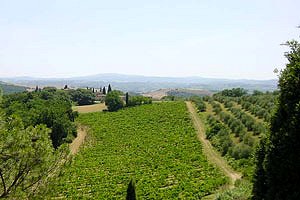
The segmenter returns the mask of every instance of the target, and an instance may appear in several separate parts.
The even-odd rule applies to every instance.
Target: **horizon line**
[[[150,75],[136,74],[116,73],[98,73],[96,74],[92,74],[79,76],[66,76],[62,77],[46,76],[33,76],[29,75],[19,76],[21,75],[13,76],[0,76],[1,79],[15,79],[22,78],[41,79],[68,79],[81,78],[93,76],[102,75],[112,75],[131,76],[145,77],[154,78],[183,78],[181,79],[188,78],[196,78],[213,79],[232,80],[244,80],[263,81],[274,80],[278,80],[278,78],[267,78],[263,79],[253,78],[228,78],[224,77],[204,76],[174,76],[170,75],[168,76]]]

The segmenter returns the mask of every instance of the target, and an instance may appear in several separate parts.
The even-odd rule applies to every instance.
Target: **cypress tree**
[[[106,95],[106,91],[105,87],[103,87],[102,92],[105,96]]]
[[[135,183],[131,178],[131,180],[128,186],[127,191],[126,200],[136,200],[137,198],[136,199],[136,194],[135,189],[136,191],[135,187]]]
[[[35,92],[38,92],[39,91],[38,84],[35,89]]]
[[[112,91],[111,86],[109,83],[107,93],[110,93]]]
[[[300,182],[300,105],[300,44],[296,41],[291,41],[287,43],[291,50],[285,55],[289,62],[284,70],[280,72],[279,83],[279,96],[276,110],[271,120],[270,133],[267,139],[265,153],[261,151],[263,159],[259,158],[263,164],[257,164],[255,178],[254,180],[253,199],[264,199],[268,200],[275,199],[300,199],[300,192],[299,188]],[[262,172],[262,176],[258,174]]]
[[[129,102],[129,95],[127,91],[125,96],[126,106],[128,106]]]
[[[93,88],[92,87],[92,92],[95,93],[95,89]]]

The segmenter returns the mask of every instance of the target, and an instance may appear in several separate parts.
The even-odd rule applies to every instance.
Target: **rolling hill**
[[[0,81],[0,87],[3,91],[4,94],[9,94],[13,93],[22,92],[26,90],[28,88],[24,86],[20,86],[7,83]]]

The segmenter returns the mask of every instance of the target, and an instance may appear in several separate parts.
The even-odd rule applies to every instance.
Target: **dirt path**
[[[234,188],[234,184],[236,180],[241,178],[241,174],[237,172],[234,171],[227,163],[214,149],[211,144],[206,138],[205,134],[204,125],[199,117],[197,112],[195,108],[191,102],[186,102],[186,104],[195,128],[198,134],[198,138],[201,142],[203,147],[203,151],[204,153],[207,157],[209,161],[213,163],[222,170],[224,174],[228,177],[230,181],[228,187],[230,188]]]
[[[83,143],[87,134],[87,128],[83,126],[79,126],[77,130],[77,136],[70,145],[70,151],[72,155],[73,153],[73,155],[77,153],[80,147]]]

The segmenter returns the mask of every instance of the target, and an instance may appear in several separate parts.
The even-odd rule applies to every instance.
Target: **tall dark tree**
[[[66,85],[65,84],[64,89],[68,89],[68,85]]]
[[[106,94],[106,89],[107,88],[103,87],[102,92],[105,96]]]
[[[266,188],[266,174],[264,164],[265,157],[266,151],[266,139],[264,138],[262,139],[261,140],[259,146],[255,154],[256,162],[255,160],[256,167],[254,175],[254,179],[253,192],[255,194],[253,198],[253,199],[257,200],[264,199],[264,196],[267,189]]]
[[[134,179],[133,181],[132,178],[128,186],[127,191],[126,200],[134,200],[138,199],[136,197],[136,191]]]
[[[93,88],[92,87],[92,92],[95,93],[95,89]]]
[[[126,106],[130,105],[129,104],[129,95],[127,91],[125,97]]]
[[[36,85],[35,92],[38,92],[39,91],[39,87],[37,86]]]
[[[253,199],[264,199],[268,200],[275,199],[300,199],[300,192],[299,188],[300,182],[300,105],[300,44],[296,41],[291,41],[287,43],[291,50],[285,54],[289,62],[281,73],[279,79],[279,95],[277,108],[271,120],[270,133],[267,139],[265,155],[259,158],[261,163],[257,165],[254,182]],[[259,176],[260,172],[264,176]]]
[[[110,84],[108,85],[108,89],[107,93],[110,93],[112,91],[111,86]]]

